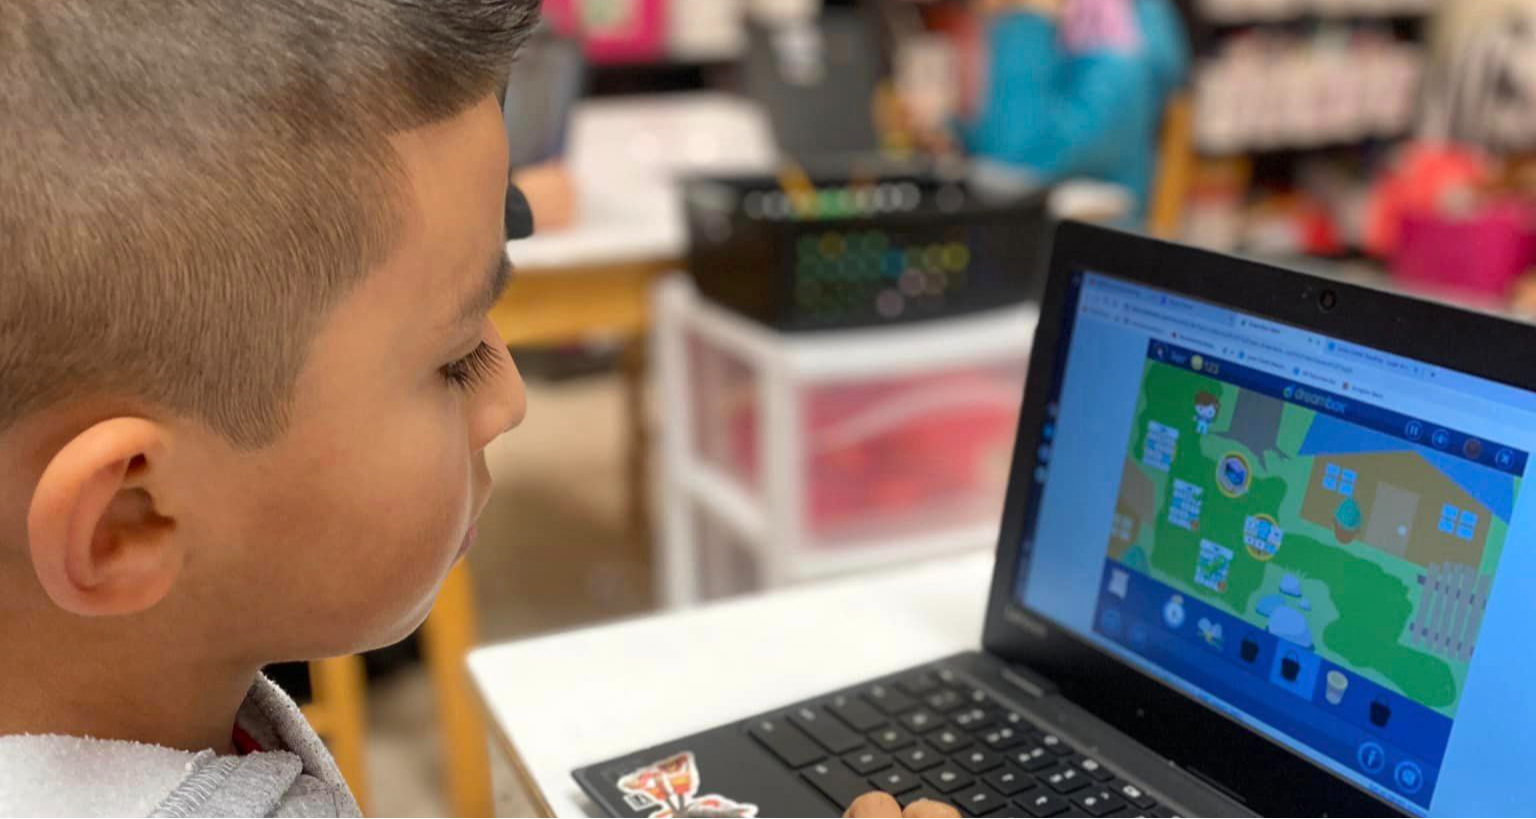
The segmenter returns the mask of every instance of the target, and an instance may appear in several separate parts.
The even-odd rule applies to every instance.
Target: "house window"
[[[1454,505],[1446,504],[1442,508],[1442,512],[1438,526],[1439,531],[1448,535],[1455,535],[1460,511]]]
[[[1325,465],[1322,485],[1325,490],[1337,492],[1348,497],[1353,497],[1358,476],[1356,471],[1342,468],[1336,464],[1330,463]]]
[[[1459,539],[1470,541],[1474,540],[1478,521],[1478,515],[1469,510],[1462,510],[1459,517],[1456,535]]]

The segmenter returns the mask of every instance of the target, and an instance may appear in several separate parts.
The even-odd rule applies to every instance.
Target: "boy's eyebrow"
[[[488,262],[484,283],[462,307],[455,324],[461,325],[481,320],[500,299],[511,280],[513,268],[506,254],[505,246],[498,246],[497,254]]]

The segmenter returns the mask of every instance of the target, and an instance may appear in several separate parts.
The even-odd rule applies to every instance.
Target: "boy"
[[[490,490],[482,449],[524,416],[523,384],[487,314],[508,279],[503,219],[508,151],[495,93],[536,15],[537,0],[0,0],[0,613],[0,814],[125,815],[356,815],[357,807],[326,751],[290,701],[257,672],[266,663],[355,652],[402,639],[423,620],[448,569],[467,551]]]

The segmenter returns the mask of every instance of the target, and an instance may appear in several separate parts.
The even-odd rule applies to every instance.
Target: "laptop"
[[[980,651],[942,658],[577,770],[573,776],[602,809],[616,816],[835,816],[870,789],[948,801],[970,815],[1528,815],[1536,801],[1530,775],[1536,720],[1531,633],[1536,617],[1536,492],[1524,486],[1536,433],[1536,328],[1097,227],[1068,223],[1058,229],[1030,368]]]
[[[547,23],[540,23],[511,71],[502,101],[511,168],[520,168],[543,164],[560,158],[565,153],[572,115],[582,93],[586,66],[579,42],[559,34]]]
[[[803,163],[876,155],[881,147],[874,120],[874,97],[885,73],[881,62],[879,40],[866,15],[858,9],[833,8],[825,10],[813,23],[788,27],[751,24],[741,70],[744,93],[764,106],[779,149],[785,155]]]

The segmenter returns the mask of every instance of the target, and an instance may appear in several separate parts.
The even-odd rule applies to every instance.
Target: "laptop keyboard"
[[[746,732],[844,811],[857,796],[876,789],[894,795],[903,806],[924,797],[950,803],[969,816],[1173,816],[1139,787],[1119,777],[1103,763],[1002,704],[946,667],[934,666],[811,701],[744,722]]]

